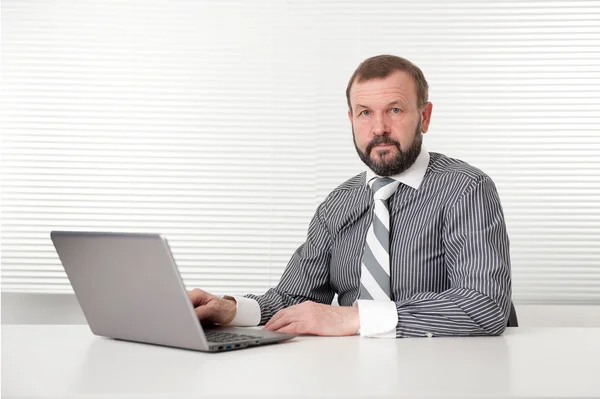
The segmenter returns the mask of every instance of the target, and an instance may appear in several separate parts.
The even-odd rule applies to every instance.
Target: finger
[[[295,321],[296,320],[293,315],[287,313],[284,315],[280,317],[268,326],[269,327],[265,326],[265,329],[271,331],[275,331]]]
[[[198,288],[194,288],[193,290],[187,292],[188,294],[188,296],[194,306],[197,306],[198,301],[199,303],[200,293]]]
[[[269,327],[271,325],[275,322],[280,318],[286,314],[289,308],[288,309],[284,309],[279,311],[265,324],[265,328]]]
[[[303,309],[301,304],[297,304],[283,309],[279,311],[266,323],[265,327],[275,322],[281,317],[283,317],[287,315],[298,314],[299,310]]]
[[[208,303],[212,296],[212,295],[200,289],[196,288],[188,292],[188,295],[194,306],[195,307]]]
[[[305,322],[293,322],[275,331],[284,333],[297,334],[307,334],[309,333]]]
[[[209,302],[208,304],[204,304],[199,306],[194,309],[197,316],[198,316],[199,320],[211,323],[222,323],[224,314],[223,313],[223,309],[218,306],[218,303],[214,302]]]
[[[195,312],[199,320],[206,320],[214,316],[214,312],[212,308],[211,310],[210,307],[205,305],[200,306],[195,308]]]

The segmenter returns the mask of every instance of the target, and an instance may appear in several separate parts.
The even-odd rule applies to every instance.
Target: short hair
[[[397,71],[402,71],[408,73],[413,79],[416,85],[417,97],[417,104],[419,108],[423,107],[428,100],[428,84],[421,69],[407,59],[392,55],[378,55],[367,59],[360,64],[353,74],[349,81],[346,91],[347,102],[350,111],[352,111],[350,99],[350,91],[355,81],[358,83],[375,79],[382,79],[387,77]]]

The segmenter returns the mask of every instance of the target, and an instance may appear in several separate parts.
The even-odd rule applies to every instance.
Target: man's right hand
[[[199,319],[204,322],[220,324],[228,324],[233,320],[236,314],[236,310],[237,306],[235,300],[224,299],[213,295],[200,289],[196,288],[191,291],[188,291],[188,295],[195,309],[195,311]]]

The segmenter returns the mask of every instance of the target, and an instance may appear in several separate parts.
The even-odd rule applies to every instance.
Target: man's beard
[[[364,153],[357,147],[353,128],[352,126],[353,139],[356,150],[361,160],[377,175],[384,177],[396,175],[406,170],[412,166],[421,152],[422,143],[421,122],[420,120],[415,131],[415,135],[412,145],[405,151],[402,150],[399,142],[390,138],[389,133],[385,133],[374,138],[367,146]],[[370,155],[374,146],[381,144],[393,144],[397,149],[397,154],[390,160],[372,159]],[[375,149],[375,151],[391,151],[388,149]]]

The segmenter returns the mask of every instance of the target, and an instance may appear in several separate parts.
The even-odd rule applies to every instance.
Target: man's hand
[[[340,307],[315,303],[315,302],[308,301],[279,311],[265,326],[266,330],[298,334],[308,334],[326,336],[347,336],[356,334],[360,328],[359,314],[357,307]]]
[[[236,302],[233,300],[223,299],[215,296],[202,290],[196,288],[191,291],[188,291],[188,295],[195,309],[196,314],[200,320],[210,323],[227,324],[233,320],[236,314]]]

